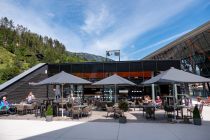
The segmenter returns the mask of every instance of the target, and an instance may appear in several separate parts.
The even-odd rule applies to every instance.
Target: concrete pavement
[[[1,128],[0,135],[0,139],[3,140],[29,139],[32,140],[45,140],[49,139],[54,140],[60,140],[58,139],[65,140],[65,139],[72,140],[132,140],[155,140],[153,139],[160,140],[194,140],[210,140],[210,122],[206,120],[202,126],[197,126],[190,124],[173,124],[163,123],[165,124],[159,123],[133,123],[121,124],[114,122],[92,122],[56,121],[51,122],[27,120],[0,120]]]

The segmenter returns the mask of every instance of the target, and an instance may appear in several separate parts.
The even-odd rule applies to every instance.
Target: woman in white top
[[[29,92],[27,99],[26,97],[27,103],[31,104],[33,99],[35,99],[35,97],[32,92]]]

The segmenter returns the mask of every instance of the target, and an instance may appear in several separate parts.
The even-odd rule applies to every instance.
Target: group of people
[[[149,95],[145,95],[142,99],[142,97],[139,97],[139,98],[135,100],[135,105],[146,104],[148,104],[152,103],[156,105],[157,107],[161,107],[162,103],[162,98],[161,100],[160,96],[157,96],[154,102]]]
[[[12,108],[12,104],[11,104],[7,101],[7,97],[5,96],[4,96],[1,101],[0,104],[0,111],[4,110],[5,111],[6,111],[11,114],[14,114],[14,110]],[[26,99],[26,102],[29,104],[33,103],[33,101],[35,98],[35,97],[32,92],[29,92],[29,93]]]

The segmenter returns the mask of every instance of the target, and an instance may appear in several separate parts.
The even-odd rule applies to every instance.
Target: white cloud
[[[21,24],[27,27],[32,31],[42,35],[46,35],[57,39],[63,43],[68,50],[72,51],[92,53],[104,56],[106,50],[120,49],[124,60],[130,58],[126,51],[126,47],[130,45],[133,50],[132,46],[137,38],[149,31],[165,23],[175,15],[181,12],[189,7],[193,2],[192,0],[178,1],[172,1],[168,0],[164,1],[153,1],[143,0],[139,2],[137,1],[131,6],[127,7],[128,3],[124,3],[120,6],[117,6],[106,1],[95,2],[98,4],[94,4],[86,6],[84,11],[80,11],[81,13],[85,13],[82,26],[81,24],[74,27],[71,27],[67,25],[62,25],[45,18],[44,16],[54,17],[53,12],[47,12],[43,13],[34,9],[30,9],[33,5],[29,7],[22,7],[18,5],[11,1],[5,1],[0,2],[0,16],[6,16],[11,19],[13,19],[15,23]],[[66,17],[62,19],[69,20]],[[69,10],[73,9],[72,6]],[[93,3],[96,1],[90,1]],[[132,2],[128,2],[129,4]],[[75,10],[79,11],[78,9]]]
[[[0,8],[0,17],[7,17],[10,19],[14,20],[15,23],[22,25],[26,27],[31,31],[41,35],[50,37],[54,39],[57,39],[65,45],[68,50],[74,51],[78,51],[78,49],[82,50],[82,42],[79,36],[71,31],[68,27],[62,27],[61,25],[57,25],[54,23],[49,22],[51,21],[46,20],[44,16],[49,16],[53,17],[55,15],[51,12],[42,14],[42,11],[33,11],[33,9],[20,7],[17,5],[16,5],[10,1],[3,1],[0,3],[0,7],[4,7],[2,8]],[[72,48],[68,47],[71,46],[72,46]]]
[[[46,15],[50,17],[54,17],[56,15],[54,13],[50,12],[46,13]]]
[[[179,13],[190,5],[192,1],[191,0],[187,0],[182,2],[172,1],[163,3],[163,2],[158,4],[161,6],[151,6],[151,3],[145,3],[148,5],[140,5],[136,4],[136,8],[135,6],[133,14],[129,15],[130,14],[123,13],[121,14],[125,14],[121,20],[120,24],[115,25],[116,28],[111,32],[99,38],[95,38],[92,42],[87,43],[87,45],[85,48],[86,51],[94,53],[103,55],[106,50],[115,49],[127,50],[125,48],[125,47],[130,46],[136,38],[140,36],[150,30],[163,24],[169,19],[173,17],[175,15]],[[169,5],[173,5],[173,7],[171,6]],[[131,10],[133,9],[129,9],[127,10]],[[123,53],[126,54],[126,52]]]
[[[114,18],[109,12],[108,8],[105,5],[99,6],[99,8],[92,9],[91,7],[91,9],[87,9],[87,11],[85,11],[85,15],[86,15],[84,23],[84,25],[80,28],[84,31],[89,34],[94,34],[99,35],[108,28],[109,28],[112,24],[113,26]]]
[[[137,50],[134,52],[129,54],[129,56],[131,56],[137,54],[141,52],[143,52],[149,49],[158,47],[159,46],[163,46],[165,44],[170,42],[187,33],[192,30],[190,29],[191,30],[187,30],[178,34],[177,34],[165,39],[155,43],[145,47]]]

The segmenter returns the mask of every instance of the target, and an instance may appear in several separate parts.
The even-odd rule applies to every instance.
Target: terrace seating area
[[[27,104],[26,102],[22,102],[18,104],[12,104],[11,106],[15,113],[11,115],[7,111],[1,112],[0,119],[20,119],[45,120],[45,112],[48,105],[52,105],[53,109],[53,120],[67,120],[71,121],[74,120],[100,122],[114,122],[118,121],[118,118],[123,115],[127,117],[128,122],[141,122],[166,123],[170,123],[174,117],[174,111],[178,121],[184,122],[184,119],[187,118],[192,121],[192,115],[193,107],[181,105],[177,106],[174,110],[173,106],[168,105],[164,104],[164,103],[168,101],[163,101],[163,107],[164,108],[160,108],[156,105],[151,102],[147,104],[144,99],[142,104],[139,104],[138,109],[134,106],[130,106],[127,112],[122,111],[118,106],[119,105],[109,102],[105,103],[105,109],[97,105],[104,105],[105,101],[92,102],[94,104],[88,104],[84,103],[80,104],[76,104],[69,101],[68,99],[64,98],[62,103],[58,100],[43,98],[34,100],[32,104]],[[198,108],[202,117],[203,104]],[[64,118],[61,118],[62,106],[64,111]],[[130,101],[126,101],[129,103],[134,104]]]

